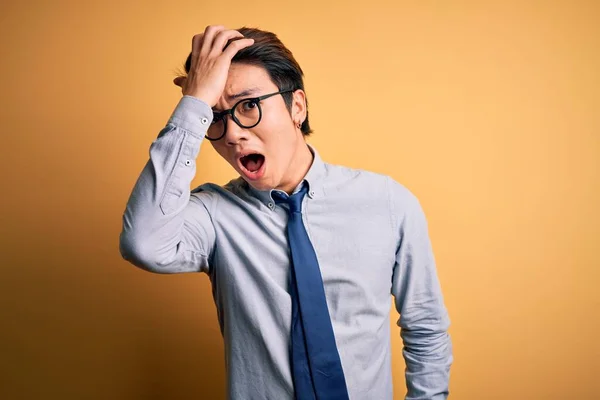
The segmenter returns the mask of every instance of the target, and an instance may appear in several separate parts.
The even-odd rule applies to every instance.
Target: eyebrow
[[[260,91],[260,88],[256,87],[253,87],[246,89],[241,92],[232,95],[228,95],[227,97],[228,101],[230,101],[249,96],[250,95],[254,94]],[[215,108],[213,108],[213,112],[221,112],[222,110]]]
[[[260,91],[260,88],[256,87],[252,87],[241,92],[233,95],[227,96],[228,100],[234,100],[243,97],[248,96],[257,92]]]

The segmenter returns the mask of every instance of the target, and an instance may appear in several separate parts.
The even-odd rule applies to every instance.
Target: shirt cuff
[[[213,113],[211,107],[203,101],[193,96],[184,95],[180,100],[168,122],[185,130],[200,138],[203,138],[211,123],[213,118]]]

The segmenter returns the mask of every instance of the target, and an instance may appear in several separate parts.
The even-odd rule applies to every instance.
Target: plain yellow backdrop
[[[600,2],[594,1],[271,1],[4,1],[0,4],[1,162],[0,399],[224,399],[223,347],[207,277],[199,274],[157,275],[141,271],[119,258],[118,239],[124,206],[137,177],[147,159],[149,146],[170,116],[182,93],[171,82],[190,50],[192,36],[215,22],[234,29],[246,25],[274,31],[292,51],[304,70],[314,137],[310,139],[326,161],[391,175],[418,196],[427,215],[441,283],[451,318],[455,360],[450,385],[452,399],[597,399],[600,395],[599,294],[600,196]],[[201,148],[194,187],[206,181],[224,183],[236,175],[206,141]],[[402,399],[406,390],[396,312],[391,313],[395,399]]]

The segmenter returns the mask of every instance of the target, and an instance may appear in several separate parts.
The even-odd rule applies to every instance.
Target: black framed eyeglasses
[[[230,109],[214,113],[212,122],[205,136],[209,141],[216,141],[225,136],[227,127],[227,116],[230,116],[236,124],[242,128],[248,129],[257,126],[260,122],[262,118],[262,110],[260,104],[261,101],[276,95],[295,91],[295,89],[287,89],[257,97],[251,98],[246,98],[239,101]]]

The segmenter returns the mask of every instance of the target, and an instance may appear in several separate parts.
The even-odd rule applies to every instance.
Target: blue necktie
[[[287,232],[292,258],[292,270],[290,276],[290,291],[292,302],[292,315],[290,355],[292,367],[292,372],[297,400],[348,400],[348,394],[342,367],[336,344],[317,258],[303,223],[301,211],[303,199],[308,189],[305,181],[302,188],[298,193],[288,196],[279,192],[271,192],[276,203],[289,203],[289,216]]]

